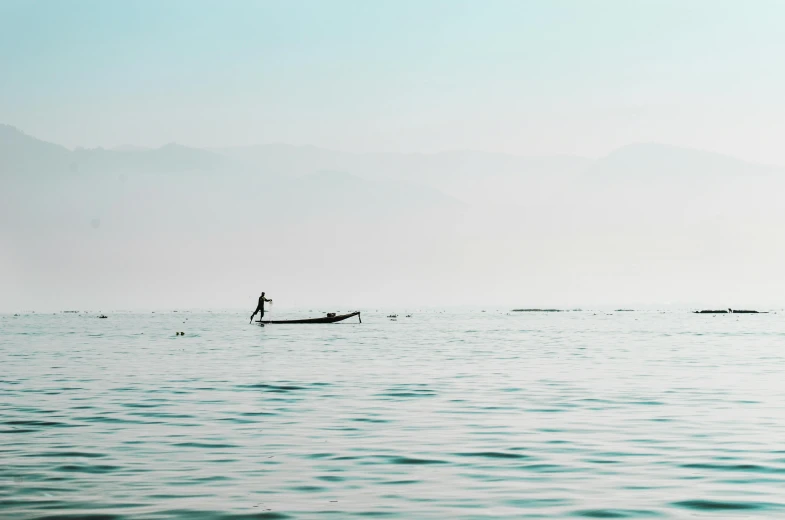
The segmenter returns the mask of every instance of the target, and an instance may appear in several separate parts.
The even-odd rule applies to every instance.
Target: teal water
[[[785,314],[700,316],[678,312],[625,312],[513,313],[489,312],[418,312],[391,322],[383,312],[363,312],[363,324],[248,326],[247,313],[111,313],[108,319],[76,314],[0,316],[0,518],[19,519],[83,518],[87,519],[416,518],[783,518],[785,508]]]

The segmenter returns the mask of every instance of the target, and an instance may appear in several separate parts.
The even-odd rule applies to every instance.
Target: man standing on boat
[[[264,320],[263,319],[264,313],[264,302],[272,302],[272,300],[265,298],[265,292],[262,292],[259,298],[257,307],[251,317],[251,322],[253,322],[253,319],[257,312],[261,313],[260,314],[260,321]]]

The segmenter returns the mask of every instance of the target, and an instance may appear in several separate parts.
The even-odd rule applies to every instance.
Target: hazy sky
[[[352,151],[435,151],[447,149],[474,149],[529,154],[560,153],[599,156],[629,142],[654,141],[724,152],[751,160],[785,164],[785,149],[779,144],[785,129],[785,30],[785,2],[769,0],[750,2],[713,0],[525,1],[213,1],[59,1],[1,0],[0,5],[0,122],[15,125],[35,136],[70,146],[159,145],[173,141],[201,147],[276,142],[316,145]]]

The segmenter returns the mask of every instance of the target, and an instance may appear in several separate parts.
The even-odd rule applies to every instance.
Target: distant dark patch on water
[[[391,421],[384,419],[365,418],[361,417],[362,418],[354,418],[351,420],[358,422],[379,423],[387,423]]]
[[[72,457],[95,458],[99,458],[106,457],[106,454],[98,453],[85,452],[73,451],[65,451],[61,452],[48,452],[27,454],[26,456],[31,457],[53,457],[57,458],[62,457]]]
[[[79,514],[64,514],[48,515],[35,517],[31,520],[121,520],[126,518],[126,515],[104,514],[90,514],[81,513]]]
[[[405,385],[396,385],[383,392],[375,395],[379,397],[410,398],[432,397],[436,395],[436,392],[427,388],[423,388],[427,385],[421,384],[407,384]]]
[[[284,392],[301,390],[305,390],[307,388],[302,386],[290,385],[283,385],[261,384],[255,384],[253,385],[238,385],[237,388],[260,389],[269,392]]]
[[[251,419],[229,418],[220,418],[219,421],[228,422],[236,424],[255,424],[259,422]]]
[[[392,464],[415,465],[437,464],[441,464],[445,463],[445,461],[433,459],[425,459],[412,457],[400,456],[395,457],[386,457],[387,461]]]
[[[420,480],[396,480],[394,481],[383,481],[379,482],[379,484],[390,485],[402,485],[417,484],[421,482]]]
[[[596,509],[592,510],[587,510],[577,511],[572,514],[576,516],[588,518],[629,518],[652,517],[663,516],[659,512],[647,510],[636,510],[614,509]]]
[[[188,479],[191,484],[195,483],[216,482],[224,481],[228,481],[235,480],[231,477],[222,476],[218,475],[202,477]],[[215,461],[210,461],[213,462]]]
[[[192,520],[283,520],[295,517],[280,512],[266,511],[260,511],[256,513],[235,514],[212,511],[184,510],[168,510],[159,512],[156,516],[162,518],[180,518]]]
[[[178,447],[197,448],[216,449],[237,448],[237,445],[231,444],[212,443],[196,442],[185,442],[181,443],[176,443],[172,445]]]
[[[317,476],[316,478],[323,481],[330,482],[341,482],[347,480],[345,479],[347,478],[336,475],[324,475],[320,476]]]
[[[675,506],[689,509],[702,511],[725,510],[746,510],[769,509],[778,509],[783,506],[780,504],[757,502],[735,502],[707,500],[689,500],[671,503]]]
[[[461,457],[475,457],[497,459],[521,459],[530,458],[528,455],[515,453],[488,451],[490,452],[476,452],[454,453],[453,455]]]
[[[109,465],[98,465],[76,464],[66,464],[55,468],[56,471],[98,474],[109,473],[116,470],[123,469],[119,466]]]
[[[61,422],[54,421],[34,420],[13,420],[4,422],[4,424],[9,425],[31,426],[50,427],[73,427],[78,426],[72,424]]]
[[[252,389],[261,390],[267,392],[282,393],[312,389],[312,387],[317,387],[328,386],[330,383],[312,383],[305,386],[290,384],[281,384],[259,383],[258,384],[244,385],[237,385],[237,388]]]
[[[326,488],[320,486],[306,485],[302,485],[298,486],[293,486],[289,488],[294,491],[305,492],[309,493],[326,491]]]
[[[86,422],[105,423],[116,424],[161,424],[161,421],[148,421],[134,420],[121,418],[105,415],[96,416],[84,417],[78,419]]]
[[[331,460],[355,460],[359,461],[365,458],[365,461],[356,463],[363,465],[386,463],[389,464],[410,464],[414,465],[425,464],[445,464],[446,461],[434,459],[422,459],[415,457],[406,457],[400,456],[396,457],[384,455],[380,455],[364,457],[360,456],[344,455],[340,457],[335,457]]]
[[[313,459],[325,459],[333,457],[335,455],[332,453],[327,453],[324,452],[320,453],[314,453],[306,455],[306,458]]]

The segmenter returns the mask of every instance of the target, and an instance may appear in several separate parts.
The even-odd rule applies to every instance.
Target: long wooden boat
[[[740,310],[728,309],[726,310],[707,310],[693,311],[693,313],[704,314],[721,314],[725,313],[742,314],[759,314],[768,313],[768,311],[746,310]]]
[[[321,317],[319,318],[299,319],[289,320],[267,320],[261,321],[257,320],[256,323],[265,324],[314,324],[333,323],[342,321],[352,317],[357,316],[361,323],[360,311],[356,311],[348,314]]]

